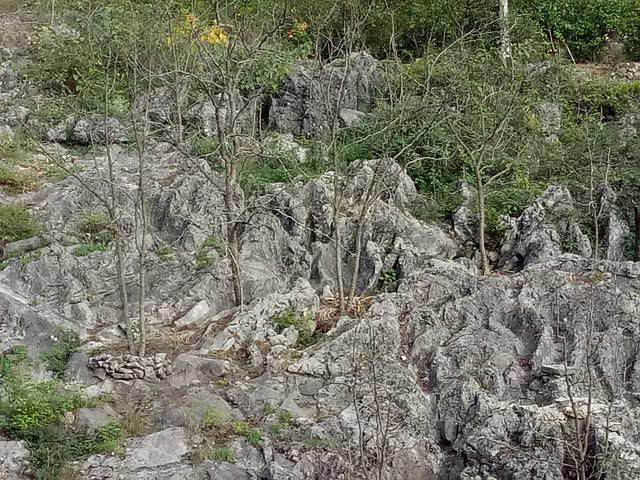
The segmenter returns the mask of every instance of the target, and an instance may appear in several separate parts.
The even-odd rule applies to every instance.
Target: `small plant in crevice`
[[[45,362],[48,368],[56,378],[62,378],[66,370],[71,355],[76,352],[80,344],[79,338],[76,333],[62,328],[58,328],[51,337],[53,345],[48,351],[42,354],[42,358]]]
[[[41,232],[41,227],[34,222],[28,210],[24,205],[16,204],[10,205],[0,205],[0,243],[4,242],[8,243],[32,237]]]
[[[220,238],[213,236],[207,238],[196,252],[195,257],[195,268],[198,270],[202,270],[212,265],[220,255],[224,254],[225,248],[225,243]]]
[[[91,212],[82,217],[79,224],[79,230],[84,233],[92,237],[92,238],[109,229],[110,222],[106,214],[99,212]]]
[[[275,330],[278,334],[282,333],[288,328],[293,327],[298,333],[298,339],[297,343],[299,347],[306,348],[318,342],[321,336],[319,332],[316,332],[316,322],[314,316],[306,312],[301,313],[290,307],[286,309],[271,319]]]
[[[305,448],[312,450],[319,450],[317,449],[327,450],[336,449],[337,443],[335,440],[322,438],[314,436],[309,436],[311,437],[306,437],[303,441]]]
[[[82,217],[78,226],[79,231],[86,235],[88,241],[77,246],[74,250],[74,255],[80,257],[86,256],[96,252],[103,252],[107,250],[109,245],[113,239],[113,235],[110,229],[110,222],[108,216],[101,212],[90,212]]]
[[[190,459],[192,463],[197,465],[206,461],[226,462],[231,463],[235,462],[235,450],[229,447],[218,447],[206,444],[194,448],[190,456]]]
[[[76,247],[73,252],[75,256],[79,257],[83,257],[95,252],[103,252],[108,249],[108,245],[104,243],[89,243],[85,244],[81,244]]]
[[[276,421],[270,425],[270,429],[271,433],[275,435],[281,434],[290,428],[293,416],[288,410],[282,410],[277,413]]]
[[[167,246],[162,246],[156,250],[156,254],[160,259],[165,261],[172,260],[174,257],[174,251],[171,247]]]
[[[243,436],[251,445],[255,446],[259,445],[262,441],[262,437],[261,433],[257,430],[251,427],[247,422],[241,421],[237,421],[232,424],[232,428],[233,432],[237,435]]]
[[[397,274],[395,268],[385,268],[380,273],[378,284],[381,291],[386,291],[392,287],[397,281]]]

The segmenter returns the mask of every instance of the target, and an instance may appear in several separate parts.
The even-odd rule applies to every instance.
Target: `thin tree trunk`
[[[336,277],[338,293],[339,304],[338,306],[339,314],[343,314],[345,310],[345,303],[342,259],[342,234],[340,220],[340,214],[339,210],[340,196],[339,181],[337,167],[338,167],[337,162],[334,162],[334,200],[333,205],[334,211],[333,220],[334,224],[335,256]]]
[[[231,128],[233,135],[236,128],[236,117],[235,90],[229,86],[224,93],[227,103],[227,108],[225,114],[226,118],[223,119],[220,107],[216,108],[216,117],[218,133],[225,167],[225,184],[224,197],[227,225],[227,246],[231,259],[232,280],[234,293],[234,299],[236,306],[241,306],[244,300],[242,291],[240,261],[240,252],[238,234],[238,228],[237,207],[234,199],[237,182],[237,168],[236,164],[238,152],[236,135],[230,141],[226,133],[226,128]]]
[[[125,271],[126,267],[124,255],[123,239],[119,227],[116,226],[115,231],[115,245],[116,261],[117,277],[120,296],[122,317],[123,322],[125,325],[129,351],[129,353],[134,354],[136,353],[136,348],[133,335],[131,319],[129,309],[128,293],[126,285],[126,275]],[[112,213],[111,217],[111,221],[117,221]]]
[[[634,257],[634,261],[636,262],[640,261],[640,206],[634,202],[635,224],[635,240]]]
[[[481,268],[483,276],[489,274],[489,268],[485,242],[485,208],[484,187],[482,181],[482,177],[479,163],[475,162],[474,165],[474,169],[476,184],[478,206],[479,224],[479,247],[481,258]]]
[[[138,349],[138,355],[144,358],[146,351],[146,322],[144,309],[146,294],[146,244],[147,224],[145,202],[144,175],[144,147],[142,143],[144,139],[137,138],[138,145],[139,167],[138,190],[138,197],[140,221],[140,237],[138,245],[138,265],[139,301],[138,305],[139,309],[139,319],[138,324],[139,328]]]
[[[360,268],[362,244],[365,219],[366,219],[366,213],[360,216],[356,233],[355,246],[355,252],[354,265],[350,288],[347,302],[350,307],[352,305],[356,294],[357,282]]]
[[[110,220],[114,226],[114,231],[116,243],[116,261],[117,275],[120,293],[120,298],[122,306],[122,314],[125,325],[129,351],[132,354],[136,354],[136,348],[129,308],[128,294],[126,280],[126,264],[124,242],[122,230],[119,224],[120,218],[118,211],[118,196],[115,185],[115,178],[112,154],[108,139],[109,134],[105,120],[105,136],[107,139],[106,152],[108,168],[109,184],[109,192],[111,199],[111,204],[109,210]]]
[[[512,48],[509,29],[509,9],[508,0],[500,0],[500,19],[501,41],[500,47],[502,60],[506,63],[512,59]]]

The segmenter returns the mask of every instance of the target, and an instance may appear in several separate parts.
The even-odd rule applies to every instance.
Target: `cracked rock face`
[[[381,161],[354,162],[340,179],[341,200],[334,206],[334,173],[269,186],[251,198],[235,192],[242,216],[240,259],[245,305],[234,307],[221,175],[203,161],[190,161],[168,144],[150,140],[146,185],[150,222],[145,313],[150,354],[144,358],[121,353],[126,343],[115,277],[113,248],[77,256],[76,247],[92,240],[79,228],[84,213],[101,211],[100,203],[71,177],[13,199],[30,205],[35,218],[45,226],[48,234],[1,247],[5,267],[0,273],[0,353],[25,344],[35,362],[56,343],[55,328],[64,327],[80,334],[83,350],[72,355],[63,381],[70,388],[92,397],[107,393],[115,399],[113,407],[86,408],[73,413],[78,431],[94,431],[112,419],[137,414],[147,428],[126,440],[119,455],[96,454],[73,465],[80,478],[96,480],[315,480],[325,478],[347,480],[489,480],[510,479],[563,480],[569,477],[578,429],[588,421],[590,471],[607,470],[609,479],[640,479],[640,295],[640,265],[624,261],[625,230],[612,192],[604,192],[602,260],[593,260],[591,242],[573,219],[576,204],[565,186],[550,187],[518,217],[510,220],[494,274],[482,277],[445,226],[423,223],[409,212],[417,189],[399,164]],[[299,64],[267,106],[270,126],[284,133],[271,141],[270,151],[303,161],[306,152],[290,134],[321,137],[329,127],[324,94],[338,95],[337,74],[345,68],[345,59],[322,67]],[[126,147],[125,125],[72,118],[49,128],[53,142],[121,141],[111,149],[115,179],[124,192],[118,224],[125,233],[126,281],[135,284],[135,219],[131,213],[138,158]],[[380,79],[379,66],[369,55],[353,54],[339,121],[353,126],[369,112]],[[29,479],[29,453],[24,443],[0,439],[0,478]],[[11,37],[0,61],[0,101],[17,96],[21,79],[6,60],[23,42],[7,27],[0,30],[0,40]],[[95,187],[107,168],[107,151],[94,159],[57,145],[47,145],[79,167],[80,178]],[[357,294],[365,300],[353,316],[340,316],[335,305],[337,263],[342,267],[347,285],[354,276]],[[469,188],[464,207],[454,216],[452,230],[461,242],[472,246],[478,227]],[[211,104],[193,104],[185,119],[207,136],[216,128]],[[545,103],[542,131],[550,142],[559,134],[559,108]],[[18,107],[2,114],[0,133],[5,136],[30,115]],[[152,122],[169,122],[165,99],[171,92],[153,91]],[[325,327],[307,349],[300,345],[301,329],[323,323]],[[285,312],[296,312],[303,324],[275,325]],[[361,260],[357,273],[354,267],[355,239],[362,233]],[[337,259],[334,238],[337,227],[343,235],[342,257]],[[138,314],[138,290],[131,286],[129,308]],[[368,199],[368,184],[380,177],[379,193]],[[629,118],[625,134],[635,136],[635,119]],[[236,459],[221,458],[219,448],[231,449]],[[381,281],[393,276],[392,287]]]
[[[25,480],[30,478],[30,468],[29,463],[31,455],[24,442],[12,441],[5,441],[0,438],[0,478],[4,478],[14,480]]]
[[[348,60],[349,64],[345,66],[345,60],[338,60],[320,68],[312,64],[299,64],[286,80],[281,88],[271,99],[269,111],[269,124],[272,129],[318,138],[329,132],[329,120],[335,113],[327,111],[326,105],[336,105],[340,94],[341,111],[337,114],[345,125],[352,125],[360,121],[363,115],[369,112],[381,87],[381,73],[377,61],[367,54],[358,52],[353,54]],[[342,77],[344,71],[348,71],[341,94]]]

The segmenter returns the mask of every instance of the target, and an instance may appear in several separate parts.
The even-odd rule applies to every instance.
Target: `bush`
[[[278,153],[270,154],[250,163],[241,171],[239,180],[244,191],[251,193],[257,193],[264,192],[266,186],[276,183],[285,183],[290,182],[297,177],[312,178],[325,172],[330,168],[323,155],[321,146],[316,143],[311,143],[307,154],[304,160],[295,159],[293,155]]]
[[[233,432],[237,435],[243,436],[251,445],[255,446],[259,445],[262,441],[262,435],[257,429],[251,428],[247,422],[243,422],[239,421],[232,424],[232,428]]]
[[[312,315],[305,313],[299,313],[292,308],[288,308],[279,314],[271,318],[271,320],[277,333],[282,333],[286,328],[293,327],[298,333],[298,345],[303,348],[310,346],[317,342],[319,337],[316,333],[316,322]]]
[[[100,212],[92,212],[83,216],[80,222],[79,227],[80,231],[87,234],[94,236],[99,234],[104,231],[108,230],[110,223],[109,218],[104,213]]]
[[[54,343],[53,347],[42,355],[42,357],[48,368],[56,378],[62,378],[66,370],[70,356],[76,351],[80,345],[79,337],[76,333],[60,328],[53,334]]]
[[[542,0],[534,2],[520,0],[513,6],[517,9],[530,15],[537,21],[541,28],[547,31],[555,38],[557,43],[565,43],[575,58],[593,60],[606,44],[607,38],[613,31],[623,35],[630,29],[636,29],[640,19],[640,11],[635,0]],[[563,51],[563,45],[556,45],[559,51]]]
[[[17,204],[11,205],[0,205],[0,243],[8,243],[32,237],[39,233],[41,229],[32,219],[28,210],[25,206]]]
[[[0,400],[0,428],[12,438],[25,441],[32,454],[31,462],[36,480],[58,480],[61,467],[66,463],[90,454],[115,451],[122,436],[122,430],[117,423],[108,424],[101,428],[93,435],[77,435],[67,428],[64,419],[64,414],[89,404],[81,397],[65,391],[62,385],[56,381],[35,381],[25,373],[27,357],[25,349],[18,347],[9,354],[0,355],[0,384],[3,394]]]
[[[0,164],[0,186],[4,186],[6,191],[11,194],[15,194],[24,193],[35,189],[40,183],[37,177],[31,172]]]

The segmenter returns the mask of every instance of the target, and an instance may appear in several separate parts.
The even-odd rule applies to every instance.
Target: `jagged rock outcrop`
[[[501,257],[500,267],[506,270],[516,271],[532,263],[539,263],[548,261],[558,256],[565,250],[575,252],[586,257],[591,257],[591,245],[589,240],[582,232],[573,218],[575,211],[573,198],[567,188],[552,186],[547,189],[531,206],[527,207],[520,217],[516,220],[511,219],[500,253]]]
[[[611,263],[603,264],[573,256],[527,266],[519,277],[495,276],[476,284],[476,277],[457,264],[435,260],[415,276],[402,280],[398,293],[381,296],[362,320],[343,320],[328,339],[289,367],[290,372],[323,378],[327,385],[318,397],[323,412],[332,412],[342,422],[341,429],[356,429],[353,401],[348,385],[359,385],[371,361],[380,366],[378,381],[392,394],[396,416],[403,412],[403,432],[410,436],[451,445],[452,452],[439,451],[441,465],[451,461],[452,474],[441,478],[476,478],[481,475],[560,479],[568,441],[563,432],[571,426],[571,412],[566,409],[567,388],[564,377],[554,379],[547,376],[548,365],[562,363],[565,355],[578,380],[572,385],[574,397],[584,397],[588,391],[601,403],[612,406],[611,418],[627,419],[634,401],[621,402],[618,392],[624,389],[624,364],[612,362],[612,358],[636,358],[633,336],[640,327],[635,313],[637,300],[620,301],[630,295],[635,298],[639,278],[637,269],[623,273]],[[608,423],[604,410],[593,408],[594,429],[605,429]],[[366,417],[367,395],[372,395],[363,387],[360,393],[361,422]],[[637,427],[626,421],[623,438],[635,438]],[[584,387],[588,370],[601,372],[590,387]],[[629,459],[624,468],[635,468]],[[356,358],[364,365],[353,364]]]
[[[269,125],[272,129],[314,137],[320,137],[328,133],[330,120],[336,113],[343,125],[352,125],[359,121],[363,114],[369,112],[381,88],[381,70],[376,60],[366,53],[357,52],[351,55],[348,60],[340,59],[319,68],[312,63],[296,65],[293,71],[285,80],[279,91],[271,97],[269,108]]]
[[[337,178],[341,196],[336,206],[333,172],[269,186],[249,197],[236,192],[241,218],[239,257],[244,306],[233,306],[230,263],[224,243],[227,225],[222,194],[223,178],[205,162],[189,160],[169,144],[149,139],[145,185],[150,217],[145,313],[150,355],[144,358],[120,353],[126,346],[111,243],[85,256],[76,247],[92,239],[79,227],[84,214],[101,211],[100,201],[72,177],[15,198],[28,205],[47,233],[40,237],[3,246],[7,266],[0,273],[0,353],[25,344],[35,362],[56,342],[55,329],[61,325],[80,334],[83,350],[72,355],[63,380],[68,388],[92,397],[109,392],[114,407],[85,408],[67,415],[77,432],[94,432],[114,419],[137,415],[148,431],[126,441],[118,454],[97,454],[71,465],[80,479],[313,480],[325,478],[348,480],[565,479],[575,450],[575,425],[589,416],[592,460],[612,478],[640,478],[640,356],[636,342],[640,332],[640,264],[622,261],[625,232],[611,192],[603,192],[604,260],[592,260],[591,244],[574,219],[575,203],[566,187],[551,187],[510,224],[495,274],[480,277],[445,228],[419,221],[409,212],[417,189],[402,167],[386,160],[355,162]],[[331,106],[342,95],[338,118],[346,126],[355,125],[367,114],[379,88],[380,66],[368,54],[358,53],[320,68],[305,63],[297,66],[266,107],[270,126],[287,133],[264,142],[267,154],[304,162],[305,151],[290,134],[320,137],[327,131]],[[120,144],[110,150],[116,182],[123,193],[118,225],[125,234],[126,277],[132,310],[137,313],[135,218],[132,214],[138,159]],[[50,126],[52,142],[104,142],[104,124],[91,117]],[[87,185],[104,189],[107,151],[93,157],[46,145],[73,163]],[[0,477],[28,477],[28,453],[23,443],[0,441]],[[337,259],[347,283],[356,275],[356,295],[370,297],[342,317],[335,305]],[[216,121],[213,105],[202,101],[186,109],[185,122],[201,134],[213,135]],[[454,217],[453,231],[462,243],[474,244],[477,226],[469,191],[464,206]],[[3,56],[0,66],[0,100],[16,99],[21,78]],[[541,132],[552,142],[560,135],[559,109],[553,104],[540,104]],[[154,124],[171,124],[166,90],[151,92],[149,113]],[[30,116],[16,105],[0,119],[5,135]],[[112,141],[126,141],[126,126],[109,120]],[[362,233],[361,267],[354,273],[355,239]],[[214,453],[221,445],[235,453],[235,463]],[[341,229],[343,258],[336,259],[335,231]],[[380,288],[382,273],[394,278],[393,288]],[[342,94],[337,90],[347,62],[351,63]],[[324,319],[322,334],[308,338]],[[203,425],[213,417],[215,432]],[[550,64],[538,64],[531,71],[548,69]],[[636,135],[631,117],[627,134]]]

